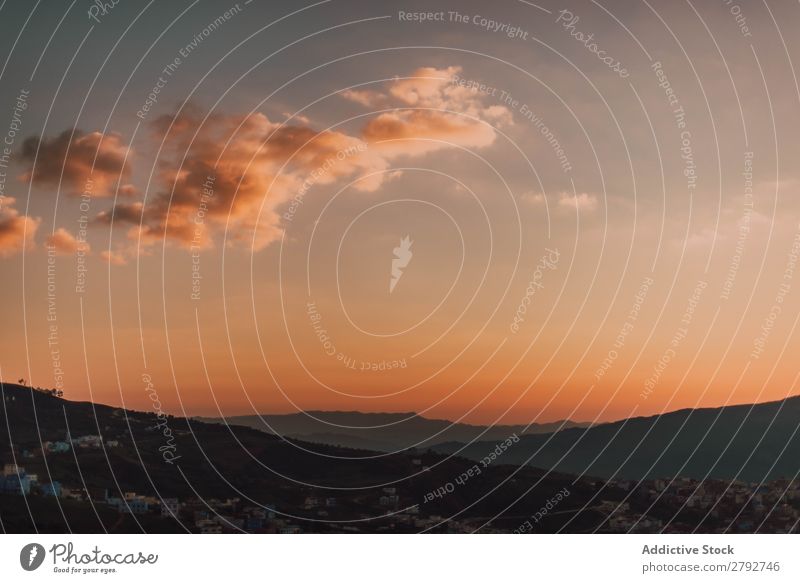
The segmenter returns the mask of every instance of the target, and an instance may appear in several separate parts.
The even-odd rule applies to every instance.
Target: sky
[[[407,412],[474,423],[604,421],[681,409],[769,401],[797,394],[797,324],[800,311],[798,164],[797,7],[779,2],[438,2],[127,2],[105,7],[83,0],[59,5],[8,0],[0,5],[0,231],[1,379],[63,389],[67,397],[149,410],[151,382],[165,411],[185,415],[232,415],[323,410]]]

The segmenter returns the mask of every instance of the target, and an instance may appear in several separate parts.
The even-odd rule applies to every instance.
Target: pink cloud
[[[289,125],[272,121],[263,114],[239,115],[214,114],[203,120],[202,113],[193,105],[175,115],[158,117],[153,126],[165,145],[160,157],[157,175],[160,191],[144,205],[140,201],[116,204],[112,220],[133,225],[127,237],[147,246],[166,240],[185,247],[211,247],[227,225],[227,244],[261,249],[283,235],[281,208],[300,193],[345,178],[360,178],[353,187],[362,191],[373,191],[398,174],[389,170],[395,157],[416,156],[453,147],[483,148],[492,144],[497,136],[490,122],[501,119],[505,108],[481,103],[482,96],[451,83],[448,78],[460,70],[454,67],[440,70],[428,67],[413,72],[416,79],[397,79],[386,85],[384,92],[347,92],[346,98],[366,104],[395,102],[402,107],[373,117],[354,135],[332,130],[318,131],[299,118]],[[106,211],[97,216],[99,222],[111,222],[113,213]],[[423,109],[404,107],[412,104]]]
[[[73,255],[81,248],[87,252],[91,249],[87,243],[79,241],[68,231],[63,228],[58,228],[54,233],[48,236],[46,242],[48,247],[54,248],[57,253],[64,255]]]
[[[22,250],[35,247],[34,237],[40,223],[40,219],[22,215],[13,207],[16,201],[11,197],[0,197],[0,256],[8,257]]]
[[[585,211],[591,211],[597,208],[599,203],[597,197],[584,192],[575,195],[564,192],[560,194],[558,203],[560,207],[580,210]]]

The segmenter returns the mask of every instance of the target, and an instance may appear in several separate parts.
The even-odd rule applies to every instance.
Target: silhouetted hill
[[[714,479],[756,481],[795,477],[800,470],[800,397],[793,397],[780,401],[758,404],[676,411],[658,416],[633,418],[583,429],[569,429],[552,434],[523,436],[518,444],[504,456],[504,463],[525,464],[572,474],[623,479],[641,479],[679,476],[698,479],[709,477]],[[449,443],[434,447],[437,452],[455,453],[479,460],[495,446],[491,443]]]
[[[466,442],[477,440],[494,441],[506,439],[513,434],[520,436],[551,432],[573,427],[585,427],[589,424],[564,421],[544,424],[484,426],[425,418],[413,413],[371,413],[328,411],[310,411],[302,413],[275,415],[257,415],[228,417],[224,419],[198,417],[199,421],[245,426],[271,433],[311,442],[388,452],[406,449],[413,447],[426,448],[451,441]]]
[[[246,427],[205,423],[180,417],[157,418],[154,413],[136,412],[92,403],[69,401],[16,385],[0,384],[0,464],[17,463],[43,483],[57,481],[73,492],[84,493],[83,500],[49,498],[33,492],[27,497],[0,493],[0,518],[5,532],[141,532],[194,531],[197,513],[205,513],[232,498],[237,508],[271,506],[279,515],[271,524],[295,525],[310,533],[347,530],[413,532],[498,524],[511,530],[542,507],[558,491],[568,486],[572,495],[561,505],[566,514],[555,517],[546,528],[554,529],[571,517],[574,530],[599,527],[606,517],[590,507],[583,509],[595,486],[563,475],[543,477],[539,470],[492,463],[453,490],[436,497],[430,496],[480,464],[424,450],[387,454],[290,440]],[[161,499],[177,498],[183,503],[180,521],[151,513],[140,516],[120,514],[105,505],[106,496],[121,497],[130,492]],[[74,447],[63,452],[42,451],[43,441],[65,441],[68,432],[72,439],[100,434],[104,447]],[[622,499],[623,492],[609,487],[608,499]],[[458,521],[446,520],[458,512]]]

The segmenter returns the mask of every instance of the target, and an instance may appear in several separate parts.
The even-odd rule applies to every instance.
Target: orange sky
[[[0,338],[0,374],[5,382],[23,378],[45,387],[63,386],[67,396],[146,409],[150,406],[142,377],[149,374],[167,411],[195,415],[272,413],[314,409],[404,411],[481,423],[613,419],[691,407],[767,401],[795,394],[799,286],[794,273],[800,248],[796,169],[798,91],[792,76],[795,40],[784,49],[776,32],[793,30],[756,6],[748,17],[761,51],[755,54],[724,8],[702,7],[703,22],[671,6],[655,14],[641,7],[622,15],[631,35],[589,2],[572,10],[605,53],[625,63],[629,78],[615,74],[550,11],[521,5],[496,8],[495,18],[528,29],[530,37],[513,39],[472,24],[412,25],[382,6],[367,9],[387,18],[331,32],[258,63],[275,50],[263,35],[229,53],[259,20],[236,16],[168,74],[163,69],[213,14],[210,8],[182,23],[125,83],[128,54],[140,54],[152,40],[126,37],[106,69],[96,53],[113,45],[113,26],[98,31],[76,57],[81,64],[56,95],[59,56],[50,52],[25,94],[7,87],[22,87],[36,61],[17,55],[2,94],[11,143],[3,171],[0,240],[4,332]],[[325,11],[307,15],[284,34],[330,24]],[[163,93],[144,111],[150,89],[163,76]],[[86,71],[97,71],[98,81],[87,95]],[[666,24],[681,25],[679,46]]]

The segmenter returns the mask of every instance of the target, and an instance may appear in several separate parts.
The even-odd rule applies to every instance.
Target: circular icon
[[[23,547],[20,553],[20,563],[23,569],[27,571],[33,571],[40,567],[44,560],[46,553],[44,547],[37,543],[30,543]]]

